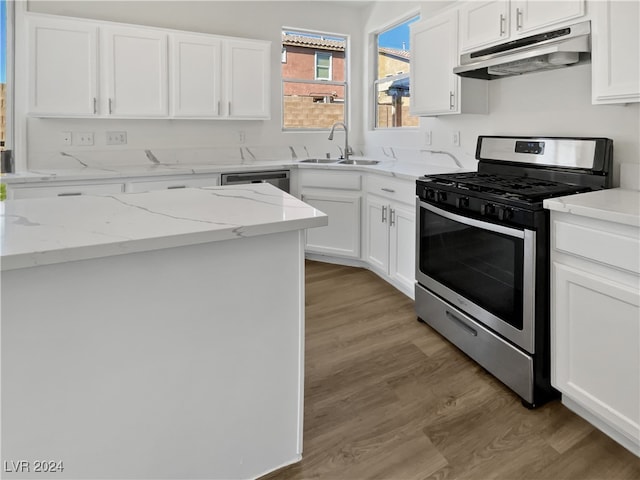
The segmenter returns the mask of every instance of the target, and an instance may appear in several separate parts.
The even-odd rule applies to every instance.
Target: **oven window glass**
[[[449,288],[520,330],[523,326],[523,267],[524,243],[522,239],[463,224],[443,217],[421,207],[419,267],[421,272]]]

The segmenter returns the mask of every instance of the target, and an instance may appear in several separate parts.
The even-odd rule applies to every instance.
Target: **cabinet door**
[[[413,293],[415,281],[415,241],[416,237],[415,216],[415,212],[411,207],[400,204],[392,204],[390,215],[390,254],[389,273],[391,277],[405,287],[406,291]]]
[[[306,251],[355,258],[360,258],[360,195],[336,194],[331,192],[321,193],[303,193],[300,199],[328,215],[328,226],[310,229],[306,230]]]
[[[638,19],[640,15],[640,2],[604,1],[594,3],[594,14],[592,22],[592,97],[593,103],[624,103],[640,101],[640,31]]]
[[[546,1],[532,0],[516,0],[512,2],[512,32],[516,35],[526,34],[534,30],[548,26],[557,23],[581,17],[585,14],[585,0],[563,0],[550,2]]]
[[[456,113],[459,78],[451,72],[458,62],[457,33],[457,11],[453,11],[428,20],[411,25],[411,79],[410,83],[411,95],[411,113],[415,115]]]
[[[188,178],[179,178],[150,181],[140,181],[129,183],[128,192],[143,192],[159,190],[165,190],[202,187],[219,186],[219,175],[211,176],[201,176],[197,176]]]
[[[219,117],[221,110],[221,40],[214,37],[206,36],[175,34],[171,36],[172,80],[172,112],[174,116],[183,117]]]
[[[32,18],[29,22],[29,100],[31,113],[54,115],[95,115],[97,107],[97,28],[85,22],[52,19]]]
[[[226,112],[229,117],[240,118],[251,118],[268,119],[270,115],[270,43],[260,41],[228,40],[226,44],[225,54],[226,58],[225,64],[226,100]]]
[[[366,221],[365,252],[365,260],[372,266],[385,275],[389,273],[389,219],[390,211],[388,201],[368,194],[366,201],[365,215]]]
[[[552,314],[552,384],[563,393],[631,438],[637,440],[640,436],[640,409],[640,341],[640,294],[638,289],[558,263],[554,263],[553,279],[555,283],[555,298]]]
[[[460,33],[461,51],[468,51],[499,42],[509,37],[509,0],[493,0],[479,2],[475,1],[469,2],[462,6],[460,10]]]
[[[168,116],[168,108],[167,33],[143,28],[110,27],[103,30],[103,36],[105,48],[104,54],[107,91],[105,110],[108,114],[116,116]]]
[[[92,184],[90,185],[77,185],[55,186],[21,187],[10,189],[10,198],[15,199],[40,198],[45,197],[66,196],[95,195],[123,193],[123,184]]]

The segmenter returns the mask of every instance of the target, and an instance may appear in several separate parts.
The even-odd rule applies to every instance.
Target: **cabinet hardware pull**
[[[395,224],[395,209],[390,209],[390,226],[394,226]]]
[[[382,223],[386,223],[387,213],[387,208],[388,207],[384,206],[382,208]]]
[[[109,114],[112,114],[112,100],[113,99],[109,98]]]
[[[517,8],[516,13],[516,26],[517,30],[521,30],[523,26],[522,24],[523,12],[520,8]]]
[[[500,36],[502,36],[506,34],[506,18],[504,14],[501,14],[500,17]]]
[[[446,309],[445,313],[447,317],[448,318],[452,320],[460,326],[464,330],[468,333],[473,336],[477,336],[478,334],[476,330],[470,326],[465,322],[452,313]]]
[[[97,99],[95,96],[93,99],[93,113],[96,114],[97,114]]]
[[[186,188],[186,185],[175,185],[171,186],[168,186],[167,189],[179,189]]]
[[[219,117],[220,113],[220,101],[218,101],[217,104],[217,114]]]
[[[80,192],[65,192],[57,194],[57,196],[61,197],[70,196],[79,196],[83,194]]]
[[[454,92],[452,91],[450,91],[450,110],[453,110],[454,108]]]
[[[382,187],[381,190],[387,192],[391,193],[395,193],[395,190],[393,189]]]
[[[231,101],[229,101],[228,104],[228,115],[231,116]]]

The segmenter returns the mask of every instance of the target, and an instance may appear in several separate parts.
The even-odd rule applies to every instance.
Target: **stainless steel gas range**
[[[549,298],[550,294],[549,237],[549,216],[542,206],[543,199],[610,187],[613,141],[605,138],[514,137],[479,136],[477,143],[478,171],[424,176],[417,180],[417,221],[415,305],[419,319],[431,326],[519,395],[526,406],[535,408],[557,394],[550,384]]]

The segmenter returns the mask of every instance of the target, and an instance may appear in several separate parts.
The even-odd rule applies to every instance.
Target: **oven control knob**
[[[469,198],[467,197],[460,197],[456,198],[456,207],[459,208],[468,208],[469,206]]]
[[[513,211],[510,207],[506,207],[498,209],[498,216],[499,220],[503,221],[505,220],[509,220],[513,218]]]
[[[431,200],[435,200],[436,194],[435,190],[431,189],[427,189],[426,191],[426,195],[427,199]]]
[[[446,192],[438,192],[437,197],[438,201],[441,202],[446,202],[447,198],[447,196]]]
[[[495,214],[495,205],[488,203],[486,203],[481,205],[480,211],[481,215],[491,215]]]

